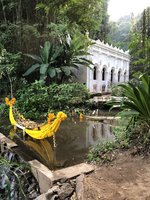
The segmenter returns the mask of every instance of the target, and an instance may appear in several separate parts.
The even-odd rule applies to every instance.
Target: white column
[[[86,86],[90,91],[90,70],[91,69],[87,68],[87,75]]]
[[[90,79],[89,77],[90,83],[90,92],[93,92],[93,72],[90,68],[89,72],[90,70]]]
[[[98,74],[97,79],[97,92],[101,92],[102,90],[102,74],[100,66],[98,66],[98,71],[96,72],[98,72],[97,76]]]
[[[108,90],[108,87],[109,75],[108,67],[107,65],[106,72],[105,85],[105,92],[109,91]]]
[[[126,82],[130,81],[129,80],[129,61],[127,61],[127,71],[126,78]]]
[[[118,71],[116,66],[115,65],[114,74],[114,82],[112,83],[117,84],[118,82]]]

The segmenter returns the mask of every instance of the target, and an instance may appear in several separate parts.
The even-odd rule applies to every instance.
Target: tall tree
[[[90,33],[91,38],[96,39],[100,39],[101,41],[108,42],[108,37],[110,30],[110,26],[108,22],[109,20],[109,15],[107,13],[108,4],[108,0],[104,0],[106,1],[102,1],[101,4],[101,23],[100,21],[99,26],[97,30],[92,30],[91,35]]]
[[[109,38],[109,42],[113,44],[113,45],[121,48],[125,50],[128,50],[129,46],[130,35],[131,23],[131,16],[129,15],[130,16],[125,16],[120,18],[117,22],[110,22],[110,27]]]
[[[146,72],[150,73],[150,7],[148,7],[148,8],[144,10],[139,21],[136,24],[134,28],[132,33],[130,46],[131,62],[131,67],[132,73],[136,72],[137,71]]]

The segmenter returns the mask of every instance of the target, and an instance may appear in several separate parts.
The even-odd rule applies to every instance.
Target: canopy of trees
[[[131,67],[132,73],[133,73],[137,71],[150,73],[150,7],[148,7],[148,8],[144,10],[139,20],[134,24],[131,34],[130,52],[131,56]]]
[[[40,78],[43,79],[48,78],[48,83],[55,82],[67,81],[69,76],[73,75],[72,67],[77,69],[79,65],[84,65],[88,66],[90,64],[87,60],[83,60],[79,57],[87,55],[87,47],[89,44],[86,37],[86,33],[88,32],[91,38],[107,41],[108,24],[107,5],[109,0],[40,0],[0,0],[0,74],[0,79],[4,86],[9,85],[10,77],[14,88],[15,87],[20,87],[19,81],[24,77],[27,81],[32,82]],[[49,48],[45,47],[48,53],[48,62],[43,62],[35,61],[35,57],[37,58],[45,44],[49,44],[50,43]],[[5,50],[5,55],[3,54],[3,50]],[[30,76],[21,76],[24,74]],[[1,91],[7,91],[6,88]],[[28,57],[23,55],[28,54]],[[17,85],[15,80],[19,83]],[[35,56],[33,61],[33,55]],[[30,75],[32,72],[32,78]]]
[[[117,22],[110,22],[110,28],[109,37],[109,41],[115,46],[122,48],[124,50],[128,50],[129,46],[130,32],[131,27],[132,23],[132,18],[129,14],[129,16],[125,16],[120,18]]]
[[[36,0],[0,0],[0,23],[1,21],[0,30],[1,35],[0,40],[0,45],[3,45],[8,48],[12,51],[20,50],[26,52],[34,51],[39,45],[42,41],[47,39],[53,30],[53,25],[57,25],[57,32],[59,29],[71,32],[75,29],[85,34],[88,31],[92,37],[96,31],[102,32],[100,29],[102,21],[103,19],[103,24],[105,24],[105,19],[107,7],[107,1],[101,0],[58,0],[44,0],[40,1]],[[99,38],[100,37],[105,34],[103,30],[103,34],[99,34]]]

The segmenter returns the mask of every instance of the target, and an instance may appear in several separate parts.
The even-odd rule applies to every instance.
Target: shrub
[[[123,92],[123,90],[120,86],[119,88],[119,85],[114,85],[112,88],[112,96],[122,96]]]
[[[17,100],[17,106],[20,112],[28,118],[35,119],[40,119],[46,116],[49,106],[49,101],[48,88],[44,86],[42,81],[35,81],[35,82],[29,85],[27,85],[23,88],[17,91],[17,96],[16,94]]]
[[[48,86],[45,86],[42,81],[36,81],[30,85],[26,85],[22,90],[17,91],[17,106],[21,113],[25,115],[25,117],[32,119],[41,119],[46,117],[48,112],[49,111],[53,111],[57,112],[58,110],[62,110],[69,111],[72,107],[83,105],[85,101],[88,97],[89,95],[88,91],[84,85],[79,83],[61,84],[60,85],[56,84],[52,84]]]

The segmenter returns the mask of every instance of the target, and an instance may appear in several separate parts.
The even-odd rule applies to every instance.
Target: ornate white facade
[[[89,53],[91,54],[88,58],[93,62],[94,66],[91,66],[93,70],[89,68],[80,69],[77,76],[81,82],[85,83],[90,92],[108,92],[111,90],[111,86],[122,82],[127,82],[129,79],[129,65],[130,57],[128,53],[129,52],[124,52],[123,50],[108,44],[105,44],[99,40],[95,41],[93,41],[94,43],[89,49]]]

